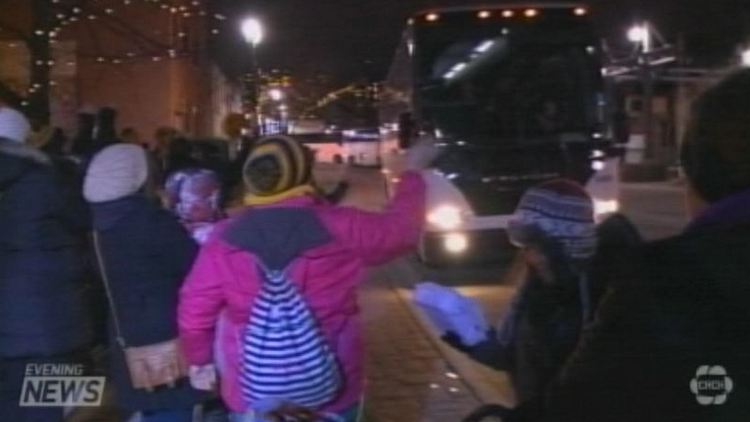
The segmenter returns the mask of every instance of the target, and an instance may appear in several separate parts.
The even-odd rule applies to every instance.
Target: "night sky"
[[[328,75],[341,84],[365,76],[376,79],[384,77],[406,19],[410,14],[421,9],[442,5],[463,5],[475,3],[467,0],[215,0],[217,10],[230,18],[224,22],[224,34],[216,44],[215,49],[220,60],[231,74],[240,71],[247,63],[247,50],[236,37],[237,18],[250,13],[260,16],[268,26],[267,39],[259,51],[259,59],[264,67],[277,67],[291,70],[296,77],[321,73]],[[590,0],[595,17],[608,41],[613,44],[623,43],[625,29],[638,19],[645,18],[652,20],[668,40],[675,43],[681,36],[696,65],[717,64],[727,60],[740,42],[750,42],[750,0]],[[502,1],[489,1],[484,4],[509,4]]]

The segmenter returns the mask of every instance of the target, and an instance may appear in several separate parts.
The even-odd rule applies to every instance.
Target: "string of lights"
[[[6,46],[13,48],[24,44],[28,47],[33,66],[54,68],[58,64],[62,66],[77,66],[79,61],[87,61],[103,65],[119,65],[131,63],[143,63],[185,59],[193,57],[198,53],[196,46],[186,42],[189,35],[188,30],[195,19],[202,19],[201,25],[211,36],[219,34],[219,25],[228,18],[221,14],[209,14],[206,4],[208,0],[184,0],[180,1],[154,0],[91,0],[87,1],[51,0],[52,14],[47,25],[24,30],[0,21],[0,32],[4,32],[10,41],[6,42]],[[93,25],[94,31],[108,30],[117,33],[121,36],[131,35],[133,47],[116,54],[100,52],[76,52],[74,57],[64,58],[54,54],[55,46],[62,44],[66,39],[76,39],[69,32],[81,25]],[[149,7],[165,14],[175,32],[171,33],[167,42],[163,42],[155,36],[146,34],[129,21],[129,15],[134,7]],[[13,91],[23,93],[24,99],[21,104],[27,106],[31,97],[36,94],[59,85],[53,78],[46,81],[32,80],[27,87],[13,87]],[[41,41],[35,37],[47,37],[54,56],[44,60],[34,59],[33,45]]]
[[[218,23],[227,20],[226,16],[217,13],[210,16],[204,0],[169,1],[163,0],[120,0],[119,5],[112,1],[108,2],[76,2],[69,4],[61,0],[51,0],[61,7],[56,15],[51,29],[47,32],[41,29],[34,29],[33,36],[49,36],[51,45],[57,44],[60,37],[60,33],[70,26],[100,19],[118,23],[124,26],[122,21],[117,22],[119,16],[122,12],[119,7],[134,7],[146,5],[170,14],[176,19],[175,26],[179,28],[187,27],[186,20],[199,18],[208,20],[209,34],[214,36],[219,34]],[[180,29],[171,40],[171,45],[164,46],[141,33],[140,40],[152,44],[151,48],[146,49],[142,48],[121,54],[85,53],[78,54],[78,59],[95,61],[96,63],[117,65],[147,60],[157,62],[162,60],[179,59],[192,56],[195,52],[179,46],[180,40],[188,37],[188,31]],[[35,65],[42,66],[49,63],[39,62]]]

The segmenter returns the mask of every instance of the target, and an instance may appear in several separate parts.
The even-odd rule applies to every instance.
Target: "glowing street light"
[[[256,46],[262,42],[264,38],[264,29],[262,23],[258,19],[254,18],[247,18],[242,21],[241,27],[241,31],[245,41],[253,46]]]
[[[278,88],[273,88],[268,91],[268,93],[269,97],[274,101],[280,101],[284,98],[284,94],[282,90]]]
[[[264,38],[264,30],[263,25],[259,19],[252,17],[247,17],[241,23],[240,30],[244,39],[250,46],[252,62],[252,69],[251,74],[246,80],[245,90],[246,89],[248,96],[251,100],[246,103],[247,109],[251,106],[254,107],[257,120],[257,126],[260,130],[259,135],[263,133],[263,118],[261,114],[260,97],[261,86],[260,88],[261,74],[257,56],[257,48]]]
[[[651,31],[647,23],[640,25],[636,25],[630,28],[627,33],[627,37],[630,42],[637,44],[641,46],[644,52],[649,52],[651,49]]]

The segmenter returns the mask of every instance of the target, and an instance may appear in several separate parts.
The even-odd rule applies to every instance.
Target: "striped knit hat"
[[[312,154],[300,143],[291,138],[283,136],[275,136],[262,139],[252,150],[243,167],[243,179],[249,194],[256,197],[271,197],[283,194],[293,189],[307,185],[311,182],[313,162]]]
[[[535,236],[541,235],[559,242],[565,255],[575,260],[587,260],[593,257],[596,250],[596,235],[593,202],[582,186],[572,181],[559,179],[544,183],[529,190],[525,193],[509,223],[508,232],[511,242],[518,246],[527,246],[535,243]]]

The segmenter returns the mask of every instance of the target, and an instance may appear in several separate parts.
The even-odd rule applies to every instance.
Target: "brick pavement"
[[[470,386],[457,374],[457,370],[447,362],[402,297],[388,278],[381,273],[363,286],[360,299],[366,335],[368,385],[366,394],[368,422],[418,422],[422,421],[441,422],[456,422],[479,405],[480,401]]]

